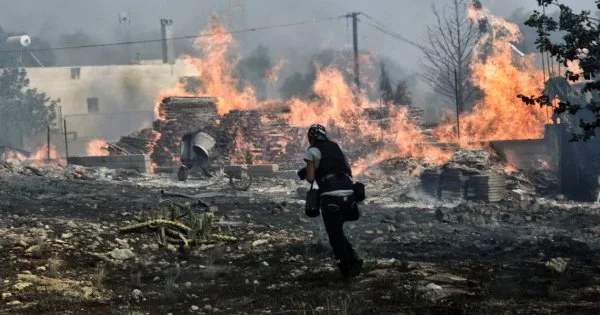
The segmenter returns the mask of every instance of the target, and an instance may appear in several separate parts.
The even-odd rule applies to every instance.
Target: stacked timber
[[[467,177],[462,175],[462,171],[455,169],[444,169],[440,176],[440,182],[439,189],[440,193],[439,197],[443,200],[450,200],[463,199],[465,195]]]
[[[297,158],[298,152],[305,150],[301,148],[302,140],[300,136],[299,128],[290,127],[284,117],[282,107],[262,110],[234,110],[224,115],[220,121],[217,145],[232,164],[279,164],[285,166]]]
[[[135,133],[128,136],[122,136],[118,142],[112,142],[108,143],[108,150],[110,155],[117,155],[140,154],[149,154],[151,151],[154,137],[155,133],[151,128],[147,128]]]
[[[439,198],[440,194],[439,187],[440,189],[440,172],[435,169],[428,169],[423,172],[420,177],[421,184],[421,188],[424,193],[432,197]]]
[[[302,157],[305,151],[303,144],[306,132],[303,128],[289,126],[288,122],[283,117],[286,108],[277,108],[263,111],[260,128],[264,138],[264,143],[262,147],[262,151],[259,156],[259,160],[271,163],[276,163],[287,169],[295,169],[299,162],[302,162]]]
[[[260,112],[257,110],[233,110],[223,116],[220,121],[218,129],[217,141],[216,145],[223,154],[225,163],[244,164],[250,164],[259,150],[256,146],[259,142],[262,146],[262,136],[259,129],[260,121]]]
[[[213,97],[168,97],[163,99],[158,109],[159,118],[153,124],[153,128],[156,133],[160,134],[152,149],[151,158],[153,162],[160,166],[170,166],[179,165],[179,153],[182,136],[187,133],[205,129],[210,126],[214,126],[218,117],[216,105],[217,99]]]
[[[492,174],[488,175],[478,175],[470,176],[467,183],[467,189],[466,198],[469,200],[473,200],[489,202],[497,202],[503,200],[506,190],[506,184],[505,179],[502,175],[496,174]]]
[[[418,126],[422,129],[424,126],[424,109],[422,108],[417,107],[413,106],[408,106],[408,119],[413,123]]]

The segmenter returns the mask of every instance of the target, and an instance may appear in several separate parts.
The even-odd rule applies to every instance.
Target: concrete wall
[[[196,70],[186,64],[184,60],[178,59],[174,65],[158,63],[130,65],[91,66],[79,67],[79,76],[72,77],[72,67],[31,68],[27,69],[31,87],[45,93],[53,99],[60,99],[60,111],[67,122],[69,132],[76,132],[79,138],[115,140],[121,135],[126,135],[143,127],[150,126],[152,121],[155,102],[161,92],[176,87],[181,77],[196,75]],[[98,113],[88,113],[88,98],[98,98]]]
[[[556,153],[545,139],[534,139],[532,140],[519,140],[497,141],[493,141],[490,143],[493,149],[502,157],[520,169],[540,169],[545,168],[556,169],[557,165],[557,157]]]
[[[69,164],[91,167],[105,167],[111,169],[133,169],[145,173],[150,173],[150,159],[148,155],[124,155],[122,156],[87,157],[70,157],[68,160]]]

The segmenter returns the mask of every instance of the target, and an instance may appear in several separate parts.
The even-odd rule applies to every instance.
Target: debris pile
[[[466,175],[502,174],[505,174],[506,163],[502,158],[490,151],[486,150],[458,150],[453,155],[449,162],[442,166],[442,169],[455,170],[459,170]]]
[[[153,123],[153,129],[145,129],[131,135],[122,137],[118,142],[109,144],[109,151],[111,155],[135,154],[151,154],[152,161],[160,166],[173,166],[179,164],[179,144],[184,133],[201,130],[215,137],[216,143],[211,159],[217,164],[242,164],[275,163],[285,168],[297,168],[305,149],[303,145],[305,135],[302,129],[288,126],[285,116],[287,108],[274,106],[271,108],[259,110],[234,110],[222,116],[218,115],[215,107],[216,99],[204,97],[170,97],[164,99],[159,108],[159,119]]]
[[[505,177],[505,163],[501,158],[489,151],[485,150],[458,150],[454,154],[451,160],[441,167],[430,167],[425,170],[421,176],[421,186],[423,191],[429,195],[443,200],[454,199],[462,199],[492,202],[498,202],[504,198],[507,188]]]
[[[122,136],[118,142],[110,143],[108,145],[108,150],[110,155],[117,155],[140,154],[150,154],[152,147],[152,142],[155,136],[155,133],[152,128],[146,128],[128,136]]]
[[[176,244],[185,246],[200,245],[215,241],[233,241],[237,240],[235,237],[226,235],[212,233],[213,213],[207,212],[197,213],[198,209],[194,209],[190,204],[173,203],[169,207],[163,208],[157,212],[149,213],[145,219],[141,222],[129,225],[119,229],[120,233],[127,233],[149,231],[156,233],[159,245],[166,246],[169,244]],[[197,199],[196,205],[209,209],[210,206]],[[189,196],[181,195],[184,199]]]
[[[134,170],[122,169],[110,169],[103,167],[86,167],[75,165],[66,166],[48,163],[40,166],[40,161],[24,160],[26,161],[7,161],[0,165],[0,173],[7,173],[17,175],[46,177],[44,178],[65,179],[98,180],[123,180],[131,178],[141,177],[143,175]]]
[[[534,190],[538,195],[547,196],[556,195],[560,193],[560,180],[557,174],[550,170],[533,170],[525,172],[524,174],[529,181],[533,192]]]

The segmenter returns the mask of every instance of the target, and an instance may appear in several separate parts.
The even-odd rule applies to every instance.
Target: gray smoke
[[[68,0],[41,1],[36,0],[0,0],[0,23],[6,31],[23,31],[45,39],[54,45],[65,44],[65,36],[81,34],[96,42],[110,42],[127,38],[134,39],[160,38],[159,18],[170,18],[174,20],[174,32],[178,35],[192,35],[205,26],[210,12],[220,13],[232,28],[236,29],[271,24],[287,23],[293,21],[339,15],[354,11],[363,11],[377,18],[386,25],[410,39],[418,41],[422,37],[426,24],[433,22],[429,1],[397,0],[332,0],[328,1],[314,0],[299,1],[295,0],[180,0],[176,1],[162,0],[130,0],[126,1]],[[267,46],[275,57],[308,59],[319,48],[339,49],[350,43],[350,29],[343,20],[333,23],[295,27],[268,31],[239,36],[244,52],[249,54],[259,43]],[[360,48],[376,51],[397,60],[407,68],[415,70],[416,62],[420,55],[418,49],[392,39],[361,23],[360,36]],[[499,15],[508,16],[519,6],[529,10],[536,8],[536,0],[489,0],[481,2]],[[561,2],[572,6],[576,9],[593,8],[593,0],[570,0]],[[158,53],[150,53],[146,50],[157,45],[131,47],[133,56],[138,52],[155,58]],[[128,12],[131,22],[126,26],[119,24],[119,12]],[[60,55],[67,52],[56,52],[58,63],[64,62]],[[116,58],[113,53],[106,58]],[[178,47],[184,50],[185,44]]]
[[[194,35],[207,24],[209,15],[213,12],[219,14],[230,29],[239,29],[341,15],[353,11],[363,11],[410,40],[419,41],[424,37],[426,25],[434,22],[430,7],[432,1],[394,0],[306,0],[302,1],[292,0],[131,0],[126,1],[106,0],[56,0],[50,1],[28,0],[0,0],[0,23],[6,32],[26,32],[44,40],[54,47],[133,40],[158,39],[160,35],[159,18],[174,19],[173,30],[176,36]],[[343,19],[333,22],[276,29],[237,35],[237,49],[245,55],[250,55],[260,44],[268,47],[271,60],[285,59],[287,63],[280,77],[284,78],[298,71],[303,72],[316,52],[328,49],[342,50],[351,48],[351,24]],[[74,65],[124,63],[136,58],[160,58],[160,43],[151,44],[57,51],[53,52],[57,65]],[[361,50],[372,51],[388,57],[408,71],[419,71],[418,61],[421,56],[419,49],[383,34],[363,23],[359,23],[359,45]],[[482,3],[498,15],[509,17],[521,6],[525,13],[537,8],[537,0],[483,0]],[[560,3],[571,5],[575,10],[595,8],[593,0],[564,0]],[[189,40],[176,41],[177,53],[193,53],[193,42]],[[120,12],[128,12],[129,23],[119,23]],[[436,0],[436,4],[441,5],[442,0]]]

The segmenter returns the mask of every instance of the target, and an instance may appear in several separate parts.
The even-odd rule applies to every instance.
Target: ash
[[[363,274],[346,283],[338,275],[321,221],[304,217],[302,198],[307,185],[296,179],[256,177],[248,191],[236,191],[222,175],[179,182],[174,174],[150,175],[130,171],[55,165],[42,167],[8,162],[0,167],[0,285],[2,314],[44,313],[59,314],[75,309],[101,313],[123,313],[174,314],[183,311],[208,314],[298,313],[308,309],[350,314],[396,314],[400,307],[407,312],[496,314],[526,309],[528,313],[591,313],[599,308],[597,275],[599,210],[596,204],[568,202],[551,192],[556,179],[547,172],[506,172],[506,165],[487,151],[460,151],[444,166],[423,165],[413,159],[396,159],[383,162],[358,177],[367,187],[367,200],[360,206],[362,218],[345,226],[366,263]],[[464,176],[502,176],[506,183],[499,202],[434,197],[421,189],[421,175],[451,171]],[[181,227],[163,221],[176,221],[190,227],[189,234],[174,235]],[[135,227],[146,222],[155,222],[141,228]]]

